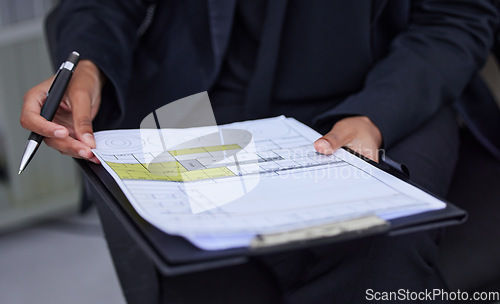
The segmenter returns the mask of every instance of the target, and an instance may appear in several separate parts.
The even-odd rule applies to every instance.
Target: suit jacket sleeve
[[[385,148],[390,146],[408,134],[434,115],[444,104],[453,102],[460,94],[468,82],[484,61],[491,46],[493,30],[498,19],[497,13],[491,2],[483,0],[473,1],[420,0],[412,2],[408,27],[394,38],[387,56],[375,64],[366,77],[363,90],[345,99],[341,104],[317,117],[314,122],[319,125],[330,124],[346,116],[359,115],[368,116],[379,128],[383,135]]]
[[[124,96],[132,68],[132,59],[135,47],[138,42],[138,30],[144,19],[151,1],[142,0],[63,0],[58,8],[56,32],[56,54],[57,62],[62,62],[72,50],[78,51],[83,59],[88,59],[94,62],[107,77],[107,83],[103,93],[113,94],[113,98],[106,98],[106,103],[116,99],[119,104],[102,104],[101,109],[107,112],[105,116],[110,120],[119,118],[124,106]]]

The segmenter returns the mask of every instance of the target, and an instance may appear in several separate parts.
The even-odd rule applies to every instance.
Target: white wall
[[[52,75],[47,49],[43,33],[43,15],[53,1],[31,0],[0,0],[0,59],[0,135],[3,143],[0,147],[0,157],[3,157],[7,176],[6,180],[0,180],[0,232],[15,227],[77,211],[80,193],[80,178],[74,161],[48,148],[44,145],[40,148],[35,157],[22,175],[17,175],[19,164],[29,132],[21,128],[19,124],[19,117],[24,93],[33,86]],[[9,9],[9,14],[4,10]]]

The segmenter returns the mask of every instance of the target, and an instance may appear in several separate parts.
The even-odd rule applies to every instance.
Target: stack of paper
[[[143,218],[166,233],[183,236],[202,249],[211,250],[247,246],[256,235],[298,229],[373,214],[385,219],[390,219],[446,207],[444,203],[420,190],[380,170],[342,149],[330,156],[320,155],[314,150],[313,143],[321,135],[294,119],[282,117],[242,122],[215,127],[206,127],[183,129],[152,129],[105,131],[96,133],[97,147],[94,152],[108,172],[112,175],[135,209]]]

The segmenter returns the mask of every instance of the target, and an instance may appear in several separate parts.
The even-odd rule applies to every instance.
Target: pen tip
[[[19,170],[18,174],[19,176],[22,172],[22,170]]]

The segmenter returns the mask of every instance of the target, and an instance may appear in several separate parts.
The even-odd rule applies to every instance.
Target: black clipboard
[[[465,221],[467,217],[466,212],[449,203],[444,209],[432,211],[388,221],[389,225],[380,225],[371,229],[365,229],[328,237],[297,241],[275,246],[269,246],[262,248],[237,248],[213,251],[206,251],[198,248],[182,237],[167,234],[152,225],[140,217],[109,173],[101,166],[83,160],[77,159],[79,166],[102,199],[96,203],[110,210],[119,220],[123,226],[140,247],[151,259],[162,274],[167,276],[171,276],[212,269],[245,263],[251,256],[294,250],[327,244],[379,234],[397,235],[459,224]],[[392,169],[387,170],[388,163],[380,164],[367,160],[377,167],[392,174],[404,179],[404,175],[400,175]]]

